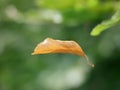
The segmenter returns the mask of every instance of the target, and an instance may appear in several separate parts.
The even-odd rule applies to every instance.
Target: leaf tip
[[[31,55],[35,55],[34,51],[32,54],[31,52]]]
[[[94,30],[89,34],[92,36],[97,36],[101,33],[99,32],[95,30]]]

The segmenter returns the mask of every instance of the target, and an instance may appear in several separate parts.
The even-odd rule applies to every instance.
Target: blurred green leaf
[[[0,90],[94,90],[92,89],[99,90],[120,90],[120,85],[119,87],[120,79],[120,74],[119,70],[120,66],[119,64],[120,50],[120,26],[114,26],[114,30],[109,30],[109,33],[104,34],[100,37],[94,38],[89,36],[89,31],[93,25],[98,23],[100,21],[104,20],[105,17],[109,17],[111,15],[120,8],[120,0],[0,0]],[[46,37],[50,37],[62,40],[73,40],[80,44],[86,50],[84,50],[89,57],[95,64],[95,68],[91,69],[85,62],[82,58],[74,55],[64,54],[56,54],[52,55],[52,54],[45,55],[31,56],[31,53],[38,42],[46,38]],[[119,18],[119,13],[114,16],[115,22],[119,21],[118,16]]]
[[[103,22],[99,24],[94,28],[93,29],[91,33],[92,36],[97,36],[103,31],[113,26],[118,24],[120,21],[120,10],[118,10],[112,17],[111,19],[104,21]]]

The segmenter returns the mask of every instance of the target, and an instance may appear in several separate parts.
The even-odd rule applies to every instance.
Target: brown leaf
[[[94,63],[93,65],[89,60],[87,56],[79,45],[74,41],[67,41],[55,40],[51,38],[48,38],[46,39],[42,42],[38,44],[36,48],[35,48],[33,53],[32,54],[32,55],[41,54],[56,53],[67,53],[74,54],[82,56],[84,56],[88,62],[92,67],[94,67]]]

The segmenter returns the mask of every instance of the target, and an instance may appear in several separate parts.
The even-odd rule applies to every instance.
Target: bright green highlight
[[[94,28],[93,29],[91,33],[92,36],[99,36],[97,35],[101,34],[102,31],[106,30],[111,27],[118,24],[120,21],[120,10],[118,11],[114,14],[110,20],[104,21],[100,24],[99,24]]]

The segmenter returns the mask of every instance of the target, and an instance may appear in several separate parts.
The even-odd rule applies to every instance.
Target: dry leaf
[[[41,54],[56,53],[67,53],[79,55],[85,57],[89,64],[93,67],[94,67],[94,63],[93,65],[89,60],[87,56],[79,45],[74,41],[67,41],[55,40],[51,38],[48,38],[43,41],[44,42],[39,43],[32,54],[32,55]]]

